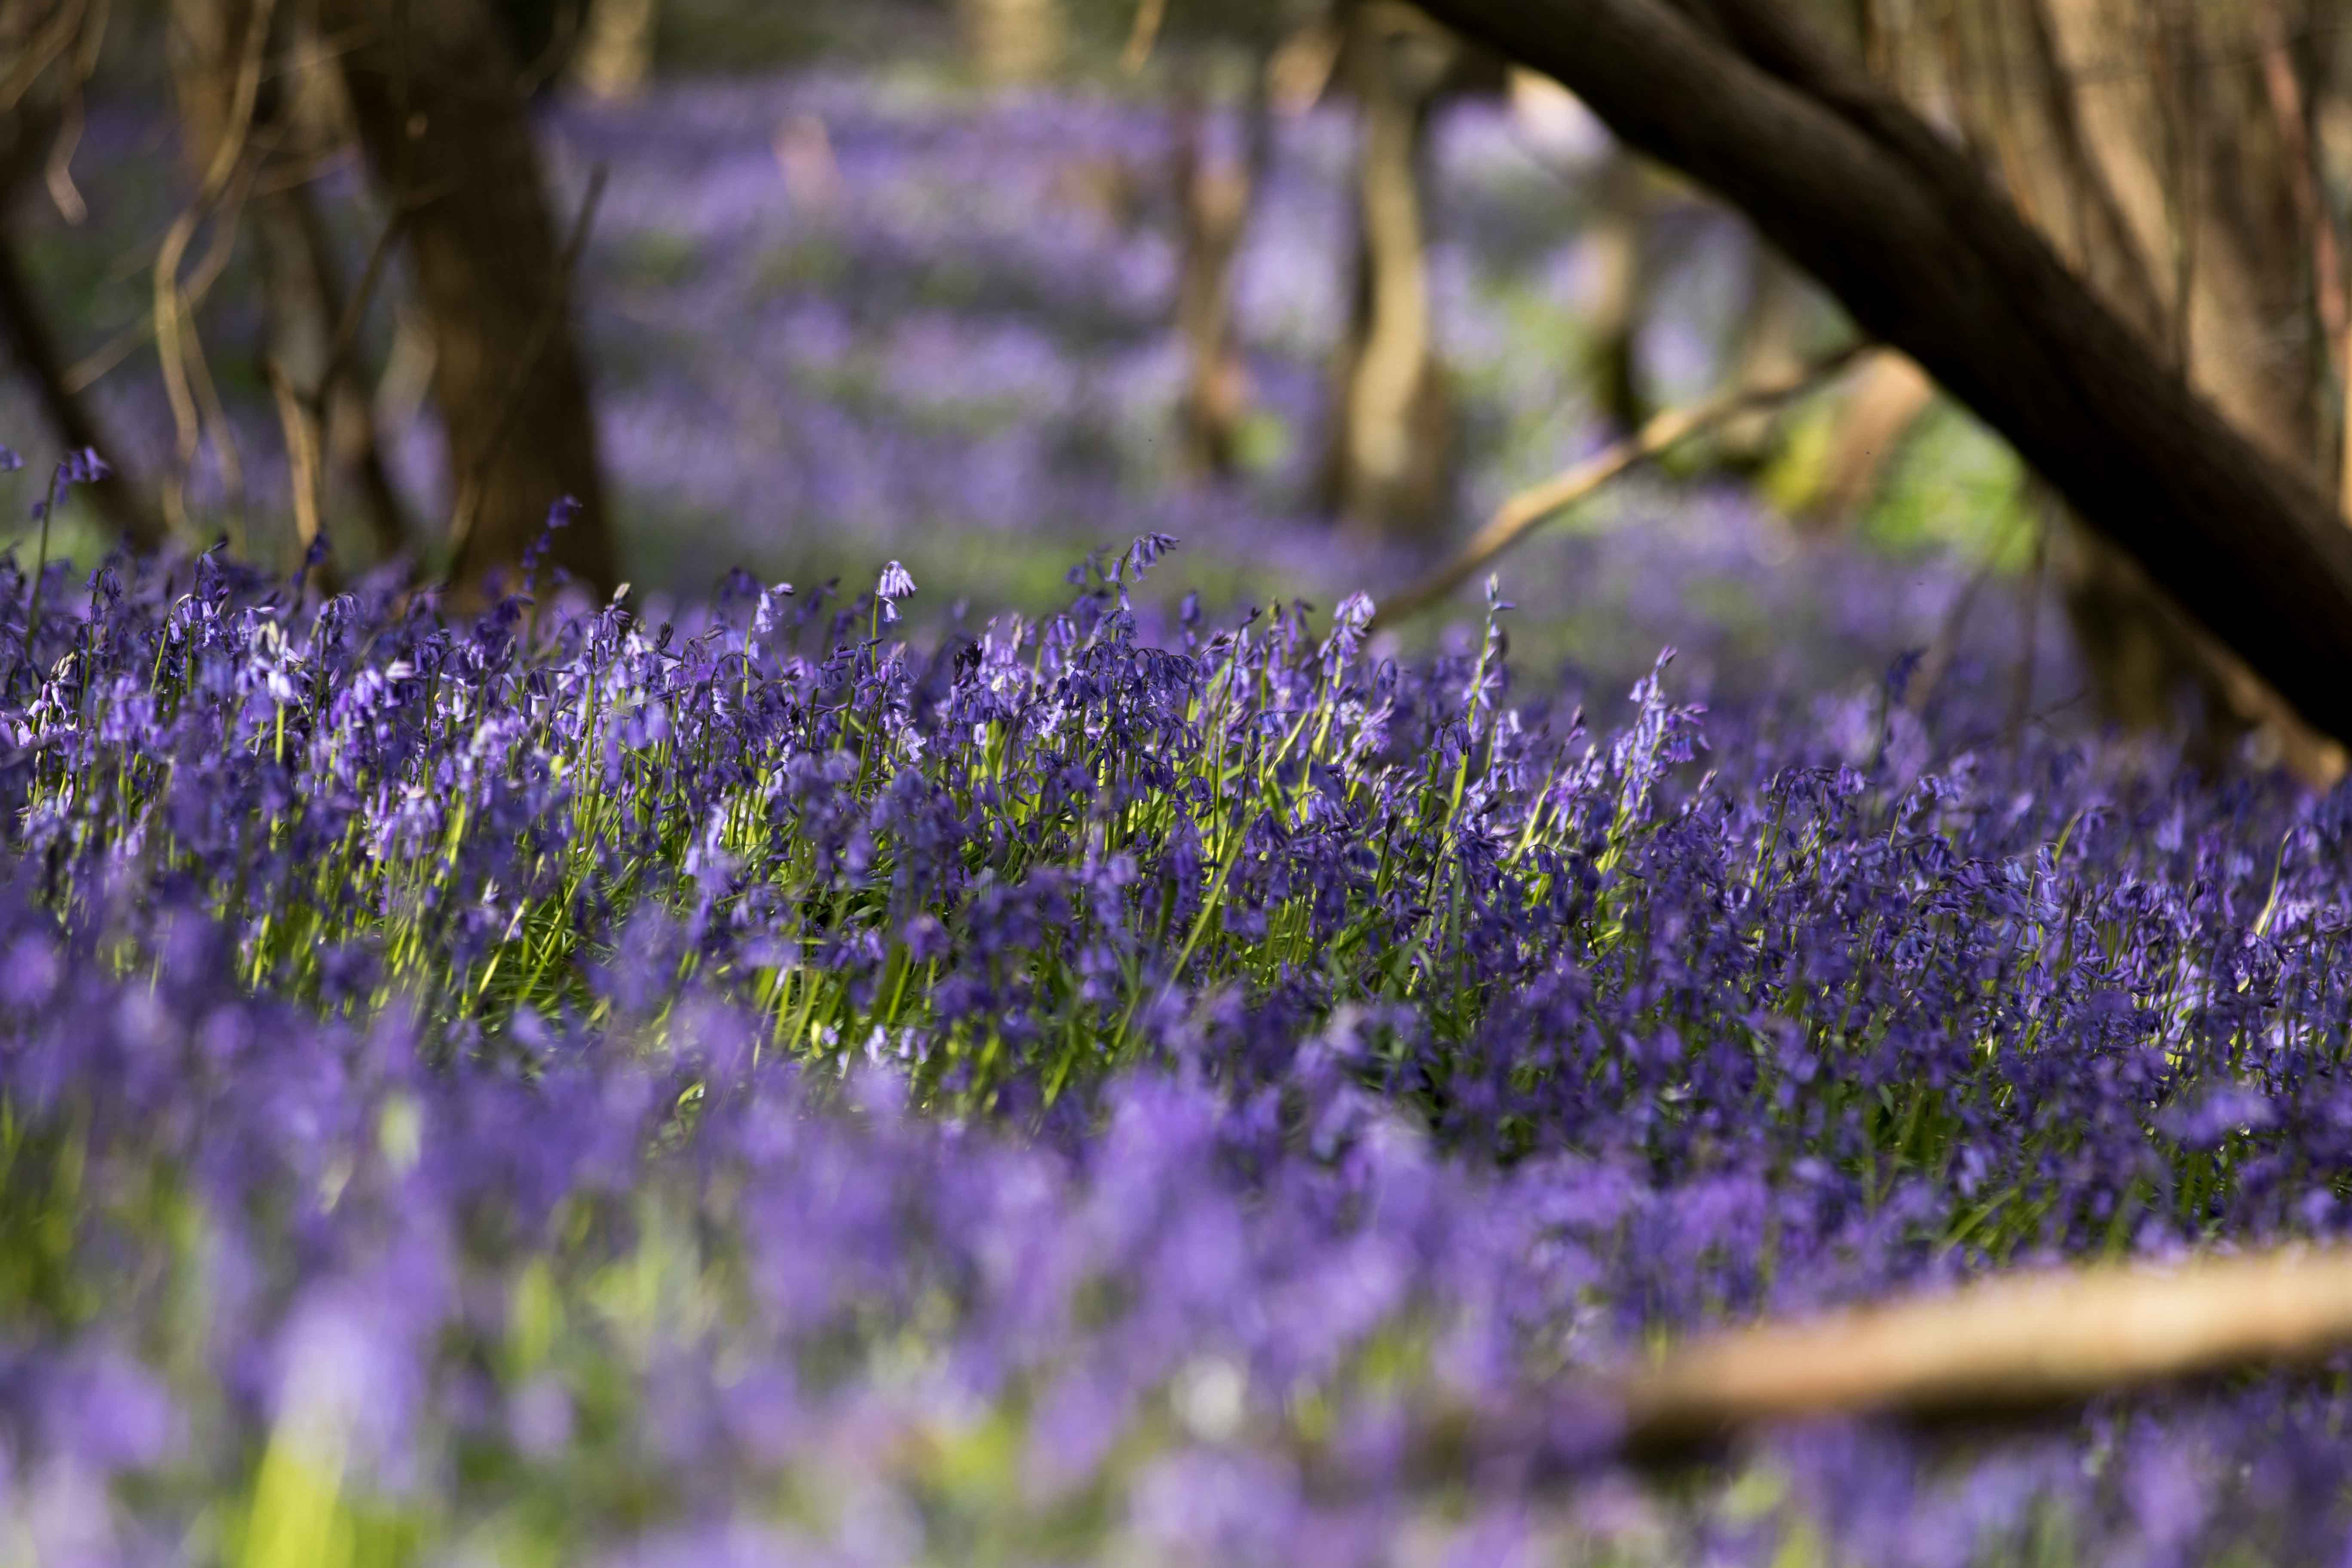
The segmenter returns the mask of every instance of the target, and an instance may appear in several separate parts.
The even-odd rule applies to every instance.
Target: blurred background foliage
[[[71,398],[168,527],[289,565],[321,529],[341,571],[403,552],[465,579],[519,555],[556,488],[586,494],[558,562],[592,586],[697,594],[731,565],[800,581],[857,574],[892,552],[926,563],[936,605],[1050,605],[1074,556],[1154,527],[1187,540],[1186,580],[1227,602],[1403,587],[1504,499],[1679,404],[1793,371],[1852,334],[1835,306],[1702,194],[1623,154],[1570,98],[1387,0],[413,0],[416,16],[495,33],[538,159],[514,163],[523,249],[432,266],[434,191],[403,206],[388,104],[373,130],[350,40],[404,8],[362,0],[128,0],[89,22],[83,70],[20,105],[5,234],[56,351],[50,386],[21,351],[0,386],[0,421],[25,444]],[[1848,670],[1910,646],[2021,647],[2031,689],[2044,597],[2074,615],[2090,682],[2117,717],[2161,725],[2188,696],[2228,744],[2263,731],[2269,760],[2294,759],[2293,724],[2059,516],[2006,447],[1894,355],[1877,355],[1777,413],[1733,421],[1575,509],[1500,568],[1535,658],[1637,669],[1660,641],[1696,646],[1696,680]],[[2111,46],[2159,102],[2151,147],[2189,125],[2252,158],[2239,34],[2288,26],[2319,153],[2335,144],[2336,29],[2326,6],[2128,7],[2102,24],[2097,0],[1972,0],[1938,23],[1906,0],[1810,0],[1802,8],[2044,210],[2084,197],[2040,192],[2021,38],[2049,16]],[[2199,330],[2260,340],[2301,460],[2335,464],[2341,398],[2318,279],[2304,261],[2198,312]],[[233,42],[252,33],[268,61],[232,176],[205,196],[205,82],[235,87]],[[87,558],[137,520],[77,510],[46,546]],[[520,279],[500,316],[452,306],[451,275]],[[162,331],[159,251],[176,228],[185,324]],[[2175,226],[2210,259],[2252,221],[2233,211]],[[2316,189],[2333,226],[2341,184],[2323,155]]]

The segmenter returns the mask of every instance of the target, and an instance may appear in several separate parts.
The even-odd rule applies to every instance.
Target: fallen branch
[[[1682,442],[1741,416],[1779,405],[1817,389],[1853,363],[1870,345],[1853,344],[1817,360],[1784,378],[1727,388],[1700,402],[1655,415],[1635,433],[1551,478],[1508,497],[1461,552],[1432,574],[1381,606],[1373,625],[1391,626],[1435,605],[1554,514],[1591,495],[1637,465],[1655,458]]]
[[[2291,1247],[2168,1266],[2095,1267],[1988,1279],[1943,1295],[1833,1314],[1810,1322],[1769,1324],[1696,1342],[1626,1377],[1615,1390],[1623,1416],[1623,1448],[1636,1455],[1680,1451],[1761,1423],[1877,1412],[1931,1420],[2047,1409],[2102,1394],[2261,1363],[2308,1363],[2352,1345],[2352,1247]]]
[[[2311,1364],[2352,1347],[2352,1247],[2295,1247],[2167,1266],[2095,1266],[2004,1276],[1931,1296],[1704,1336],[1629,1373],[1571,1378],[1507,1400],[1414,1402],[1405,1413],[1408,1440],[1368,1475],[1356,1458],[1319,1439],[1293,1450],[1310,1489],[1342,1497],[1369,1485],[1440,1487],[1503,1465],[1538,1484],[1569,1481],[1614,1464],[1667,1468],[1717,1456],[1743,1435],[1780,1423],[1852,1416],[1888,1416],[1925,1429],[2050,1415],[2091,1397],[2229,1371]]]

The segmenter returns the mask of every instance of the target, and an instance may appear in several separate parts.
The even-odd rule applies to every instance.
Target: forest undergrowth
[[[1370,601],[1280,605],[1214,626],[1189,601],[1147,639],[1135,604],[1171,540],[1154,534],[1079,567],[1066,612],[913,637],[916,577],[895,562],[855,595],[732,579],[660,623],[524,572],[489,610],[463,615],[383,575],[330,590],[324,560],[275,577],[213,554],[70,573],[0,565],[0,1561],[358,1563],[2315,1562],[2345,1550],[2345,1363],[2117,1399],[2015,1430],[1929,1434],[1850,1421],[1759,1434],[1693,1471],[1630,1468],[1590,1379],[1709,1326],[1858,1301],[2056,1258],[2159,1258],[2344,1233],[2352,1185],[2345,987],[2352,795],[2196,776],[2123,744],[2009,722],[2008,697],[1950,679],[1920,702],[1909,658],[1856,693],[1690,705],[1664,658],[1612,727],[1513,686],[1503,602],[1463,651],[1402,664],[1367,647]],[[1466,1411],[1482,1440],[1433,1468],[1426,1424]]]

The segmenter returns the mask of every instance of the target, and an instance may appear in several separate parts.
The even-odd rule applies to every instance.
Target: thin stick
[[[73,364],[65,374],[65,385],[76,393],[86,390],[121,363],[130,354],[156,336],[157,320],[152,310],[126,327],[106,343]],[[210,292],[223,274],[233,251],[236,234],[234,223],[218,225],[211,245],[179,289],[179,308],[183,316],[191,315],[207,300]],[[249,201],[256,193],[248,187],[243,198]]]
[[[0,114],[12,112],[49,65],[78,39],[88,8],[85,4],[74,3],[61,6],[49,19],[47,26],[36,31],[11,71],[0,79]]]
[[[2233,1370],[2313,1364],[2352,1345],[2352,1247],[2284,1247],[2168,1266],[2095,1266],[2007,1275],[1942,1293],[1702,1337],[1620,1375],[1575,1377],[1478,1406],[1451,1395],[1410,1404],[1403,1448],[1370,1474],[1322,1440],[1302,1443],[1294,1451],[1307,1486],[1340,1496],[1367,1485],[1444,1486],[1500,1460],[1536,1479],[1563,1479],[1615,1463],[1668,1467],[1711,1456],[1744,1433],[1780,1423],[1865,1415],[1900,1419],[1921,1428],[2053,1414],[2091,1397]]]
[[[1775,406],[1811,393],[1843,371],[1872,346],[1857,342],[1809,363],[1784,379],[1727,389],[1696,404],[1658,413],[1635,434],[1551,478],[1507,498],[1458,555],[1379,609],[1374,625],[1392,625],[1438,603],[1559,510],[1583,500],[1635,466],[1738,416]]]
[[[1806,1417],[1877,1412],[1934,1420],[2049,1408],[2113,1391],[2256,1363],[2308,1363],[2352,1342],[2352,1247],[2291,1247],[2163,1267],[2097,1267],[2017,1275],[1970,1285],[1947,1294],[1727,1333],[1689,1344],[1623,1380],[1617,1389],[1628,1451],[1652,1454],[1710,1442],[1746,1426]]]

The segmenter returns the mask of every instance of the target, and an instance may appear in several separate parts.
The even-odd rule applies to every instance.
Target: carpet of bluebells
[[[1950,1433],[1842,1422],[1743,1437],[1714,1464],[1660,1475],[1621,1464],[1591,1377],[1688,1332],[2059,1258],[2165,1255],[2346,1230],[2352,1170],[2344,968],[2352,796],[2190,778],[2140,749],[2058,738],[1956,679],[1917,704],[1912,660],[1838,701],[1684,704],[1664,663],[1611,728],[1511,685],[1503,604],[1460,651],[1402,666],[1365,641],[1365,599],[1211,622],[1190,605],[1147,616],[1140,580],[1170,542],[1152,535],[1079,569],[1066,612],[919,637],[908,569],[843,597],[743,578],[663,621],[540,582],[473,616],[365,580],[339,594],[208,555],[79,574],[0,566],[0,1562],[253,1563],[2299,1563],[2341,1560],[2347,1530],[2346,1363],[2099,1403],[2034,1427]]]

